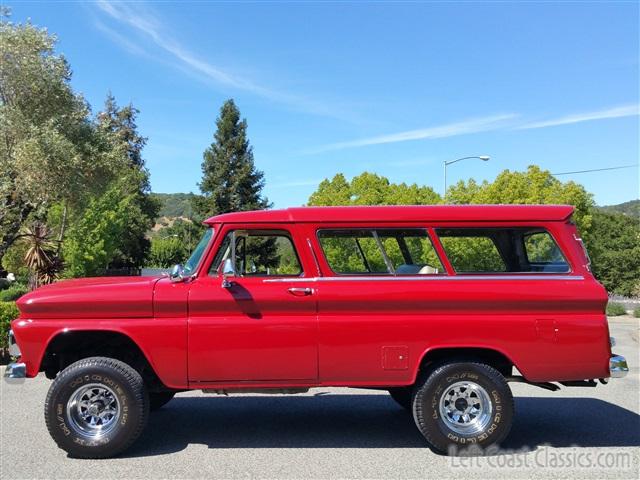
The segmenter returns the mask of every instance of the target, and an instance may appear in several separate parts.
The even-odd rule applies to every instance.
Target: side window
[[[333,271],[337,273],[348,274],[388,273],[384,259],[371,230],[324,230],[319,232],[318,238],[328,263]]]
[[[506,265],[493,239],[475,232],[468,233],[464,230],[438,230],[438,235],[447,256],[452,266],[456,272],[465,273],[476,273],[483,272],[487,273],[508,271]]]
[[[278,230],[235,230],[236,241],[235,250],[236,260],[235,269],[237,274],[243,276],[296,276],[302,274],[302,268],[292,241],[287,232]],[[210,270],[210,274],[215,275],[220,264],[232,255],[231,240],[233,232],[229,232],[218,249]]]
[[[461,273],[499,273],[503,272],[522,273],[562,273],[571,270],[559,247],[549,233],[539,227],[515,227],[513,228],[471,228],[437,229],[437,233],[447,256],[456,272]]]
[[[377,230],[376,232],[393,267],[394,272],[399,275],[406,274],[443,274],[445,271],[436,252],[426,231],[414,229],[406,230]]]
[[[523,238],[524,242],[524,247],[528,263],[532,271],[555,272],[569,272],[569,267],[560,249],[548,232],[538,232],[525,234]]]
[[[328,264],[334,273],[343,274],[379,274],[412,275],[445,273],[442,265],[425,230],[417,229],[359,229],[355,230],[319,230],[318,238]]]

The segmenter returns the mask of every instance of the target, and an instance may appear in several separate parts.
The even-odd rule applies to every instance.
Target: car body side
[[[339,276],[330,270],[316,234],[322,228],[353,228],[353,223],[342,221],[289,221],[244,223],[244,216],[237,221],[210,221],[215,233],[194,276],[176,284],[166,277],[69,282],[59,299],[53,299],[62,291],[52,288],[47,299],[47,288],[28,294],[18,301],[22,315],[11,324],[29,378],[41,371],[48,349],[56,340],[82,332],[108,332],[129,339],[139,350],[164,386],[173,389],[235,389],[327,386],[382,387],[412,385],[426,362],[444,356],[488,354],[510,370],[513,366],[530,382],[573,381],[609,377],[609,359],[611,355],[605,309],[608,294],[591,274],[577,238],[575,226],[566,219],[521,221],[420,221],[391,220],[358,222],[358,228],[426,228],[446,269],[446,276]],[[273,308],[273,318],[252,311],[215,311],[200,294],[220,289],[220,278],[209,274],[214,255],[227,231],[245,228],[285,229],[290,233],[304,272],[301,276],[256,279],[249,291],[262,285],[275,293],[299,286],[312,289],[313,295],[304,311],[294,296],[273,306],[278,296],[263,299],[247,297],[236,305],[248,305],[250,301]],[[567,274],[456,274],[446,257],[434,229],[487,226],[497,227],[524,226],[539,227],[549,232],[563,252],[571,268]],[[241,363],[260,366],[269,374],[281,368],[294,373],[280,377],[268,376],[242,377],[243,368],[231,368]],[[229,362],[227,377],[219,378],[196,373],[207,362]],[[295,361],[308,361],[306,368],[296,368]],[[304,332],[296,321],[304,313]],[[235,322],[234,331],[224,328],[227,321]],[[62,309],[56,301],[74,305]],[[262,332],[252,339],[252,328]]]

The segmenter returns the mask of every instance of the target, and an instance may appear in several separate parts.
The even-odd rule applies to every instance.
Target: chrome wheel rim
[[[102,437],[107,434],[117,425],[121,410],[119,401],[113,390],[105,385],[95,383],[81,386],[72,393],[67,404],[67,416],[73,429],[78,433],[84,436],[94,439]]]
[[[489,395],[485,389],[477,383],[468,381],[462,381],[453,384],[446,388],[440,399],[439,406],[440,415],[447,427],[457,433],[465,435],[473,435],[482,432],[490,422],[492,414],[492,404]]]

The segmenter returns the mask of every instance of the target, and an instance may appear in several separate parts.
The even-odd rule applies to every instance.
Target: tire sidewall
[[[462,449],[474,446],[484,448],[501,442],[506,436],[510,430],[513,417],[513,400],[508,386],[499,373],[487,366],[470,363],[458,363],[445,365],[435,370],[428,378],[422,387],[417,390],[414,396],[413,407],[414,417],[418,426],[429,442],[438,450],[444,452],[448,450],[453,446]],[[485,389],[489,397],[492,407],[491,419],[483,431],[467,435],[456,432],[449,428],[445,419],[441,418],[439,406],[442,395],[455,383],[465,381],[476,383]]]
[[[139,424],[140,409],[136,401],[136,393],[123,374],[114,368],[110,368],[100,364],[93,364],[70,369],[57,378],[51,388],[51,392],[48,400],[46,414],[50,433],[59,446],[70,453],[81,454],[85,452],[90,455],[107,455],[112,451],[120,450],[122,444],[129,444],[128,440],[135,432]],[[87,384],[102,384],[111,389],[119,402],[120,413],[117,425],[103,437],[97,438],[91,438],[76,431],[67,413],[67,403],[76,390]]]

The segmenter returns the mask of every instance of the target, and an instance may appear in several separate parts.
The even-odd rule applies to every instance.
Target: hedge
[[[16,300],[23,295],[28,292],[28,288],[21,284],[15,284],[3,290],[0,290],[0,302],[12,302]]]
[[[7,350],[8,348],[8,332],[10,328],[10,322],[19,316],[19,312],[14,302],[0,302],[0,348],[1,356],[6,357],[8,354]]]

